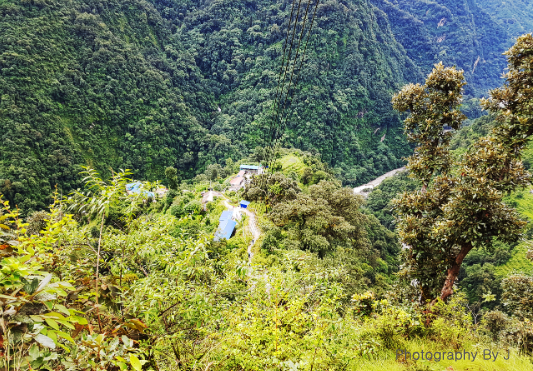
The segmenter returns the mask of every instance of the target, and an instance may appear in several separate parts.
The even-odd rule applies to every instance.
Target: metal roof
[[[250,203],[249,201],[241,200],[240,203],[240,205],[244,205],[248,206]]]
[[[223,211],[219,219],[220,224],[221,223],[224,222],[228,220],[231,220],[233,215],[233,211],[231,210],[226,210],[224,211]]]
[[[126,191],[132,193],[140,193],[141,191],[142,183],[140,182],[135,182],[127,184],[126,185]],[[155,196],[154,192],[146,191],[148,190],[143,190],[142,194],[152,198],[155,198]]]
[[[230,239],[236,225],[236,222],[232,220],[228,220],[220,223],[214,238],[215,241],[219,241],[221,239]]]
[[[258,169],[262,168],[262,166],[250,165],[240,165],[240,170],[260,170]]]

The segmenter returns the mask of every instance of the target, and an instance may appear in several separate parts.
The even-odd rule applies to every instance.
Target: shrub
[[[533,277],[521,274],[515,274],[508,277],[503,280],[501,285],[503,292],[502,298],[503,304],[508,310],[512,314],[521,319],[527,318],[528,319],[533,319]]]
[[[504,313],[498,310],[493,310],[495,311],[490,311],[485,314],[482,320],[482,324],[485,329],[492,335],[493,340],[497,339],[501,331],[507,327],[509,320],[508,316]]]

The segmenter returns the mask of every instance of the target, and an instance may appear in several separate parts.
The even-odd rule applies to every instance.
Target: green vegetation
[[[484,96],[488,90],[501,85],[500,77],[505,65],[505,59],[501,55],[511,44],[509,35],[504,28],[485,11],[485,2],[497,2],[490,0],[437,0],[433,1],[417,0],[379,0],[375,4],[388,15],[392,31],[405,50],[410,59],[427,75],[435,63],[442,62],[449,67],[454,65],[463,70],[465,79],[468,84],[465,88],[465,102],[469,105],[475,104],[475,98]],[[478,109],[474,111],[470,110],[471,117],[477,117],[482,113]],[[503,9],[508,5],[502,6],[500,2],[496,7]]]
[[[506,29],[511,37],[515,38],[523,34],[533,32],[533,5],[530,1],[524,0],[506,0],[503,7],[502,1],[494,0],[476,0],[476,3],[484,9],[502,28]]]
[[[450,366],[462,371],[473,364],[460,361],[395,361],[396,349],[400,347],[412,351],[450,352],[458,349],[481,352],[491,341],[489,327],[474,326],[463,297],[459,295],[447,304],[439,304],[439,317],[428,327],[422,308],[411,301],[414,293],[394,278],[399,247],[393,234],[359,209],[362,199],[333,182],[323,181],[308,188],[308,193],[296,192],[300,203],[280,202],[268,213],[257,213],[266,232],[257,243],[251,266],[247,262],[246,249],[252,238],[247,229],[247,217],[238,223],[234,238],[217,242],[211,240],[224,205],[220,197],[200,208],[201,193],[209,182],[180,183],[179,190],[153,202],[141,193],[127,196],[123,188],[128,172],[116,174],[113,182],[105,183],[90,169],[86,179],[89,193],[58,201],[46,212],[34,213],[25,224],[5,201],[0,212],[2,232],[1,305],[3,310],[2,345],[2,368],[22,369],[84,370],[171,370],[195,367],[223,370],[319,369],[378,370],[386,367],[395,370],[407,370],[415,367],[435,370]],[[322,209],[315,217],[303,217],[308,228],[319,225],[318,220],[336,219],[342,230],[298,234],[290,229],[296,218],[279,227],[287,208],[295,208],[318,197],[330,200],[314,207]],[[505,344],[512,347],[511,361],[490,363],[504,369],[527,370],[530,360],[518,354],[517,337],[509,335]],[[328,249],[314,252],[302,243],[322,235],[329,243]],[[478,360],[475,364],[483,367],[490,361]],[[156,186],[146,183],[144,189]]]
[[[0,125],[5,144],[0,155],[0,191],[26,214],[46,207],[56,185],[63,195],[81,186],[80,166],[94,166],[107,179],[112,169],[131,168],[138,179],[163,180],[166,167],[176,168],[178,178],[191,178],[205,170],[208,165],[246,157],[256,146],[265,146],[266,128],[270,126],[291,3],[286,1],[249,0],[189,1],[132,0],[99,2],[95,0],[51,0],[44,2],[5,0],[0,3]],[[401,121],[390,105],[391,95],[405,83],[419,81],[439,60],[464,68],[469,85],[463,110],[473,117],[480,115],[477,97],[499,84],[498,77],[505,63],[501,55],[509,38],[480,8],[464,1],[441,2],[381,1],[374,5],[358,0],[320,2],[297,89],[287,112],[287,126],[280,144],[317,154],[347,186],[363,184],[403,164],[402,158],[413,150],[401,136]],[[429,27],[445,19],[443,26]]]
[[[525,35],[507,52],[509,67],[504,87],[492,91],[490,100],[477,98],[496,84],[502,64],[499,54],[509,35],[472,1],[396,1],[324,0],[318,7],[314,30],[280,143],[271,159],[267,138],[292,2],[283,0],[106,0],[0,0],[0,130],[4,145],[0,155],[0,369],[7,371],[334,370],[529,370],[533,361],[533,227],[533,198],[528,170],[533,165],[532,76],[533,36]],[[410,153],[408,171],[385,181],[365,199],[351,189],[401,165]],[[230,181],[244,164],[270,164],[270,173],[246,178],[244,189],[229,192]],[[230,239],[214,240],[222,212],[231,208],[236,227]],[[424,84],[409,84],[393,97],[394,112],[389,101],[405,82],[418,82],[439,59],[464,69],[436,64]],[[476,361],[450,360],[457,352],[478,352]],[[398,350],[426,353],[426,359],[402,358]],[[482,358],[485,349],[500,350],[498,360]],[[491,115],[462,123],[480,114],[481,104]],[[410,114],[403,123],[407,140],[400,134],[402,113]],[[245,211],[237,206],[242,198],[252,202]],[[126,187],[135,180],[138,192]],[[465,75],[469,83],[463,96]]]

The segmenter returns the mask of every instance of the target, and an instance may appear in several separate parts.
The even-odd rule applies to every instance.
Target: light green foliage
[[[528,248],[531,249],[531,241],[521,243],[512,250],[510,259],[506,263],[495,268],[495,274],[500,277],[505,277],[510,275],[514,273],[533,274],[533,263],[528,257]]]
[[[334,249],[321,258],[313,252],[279,246],[272,255],[263,256],[248,263],[246,252],[249,241],[242,237],[241,229],[230,241],[212,242],[211,235],[224,206],[220,199],[206,205],[205,211],[178,219],[169,212],[160,213],[156,204],[168,202],[163,200],[150,204],[116,193],[117,199],[104,220],[101,235],[97,224],[78,213],[70,216],[59,202],[52,209],[45,228],[31,237],[21,236],[26,232],[15,229],[15,246],[1,250],[46,246],[40,268],[69,283],[69,295],[48,304],[56,306],[32,317],[56,346],[54,350],[46,348],[46,338],[40,338],[41,343],[27,339],[26,353],[16,353],[32,362],[32,366],[59,370],[154,370],[167,371],[179,369],[244,370],[321,370],[332,369],[361,370],[405,370],[409,367],[395,361],[395,346],[413,349],[449,350],[450,346],[468,349],[485,340],[474,332],[462,298],[457,296],[447,304],[438,303],[433,323],[428,328],[424,325],[427,315],[414,303],[402,299],[398,291],[388,291],[391,264],[383,254],[378,258],[363,235],[379,250],[377,242],[393,243],[384,238],[375,218],[362,215],[359,209],[362,200],[336,184],[324,182],[309,187],[309,194],[298,194],[299,199],[322,200],[328,207],[314,206],[337,223],[340,229],[329,237]],[[199,202],[200,193],[180,191],[169,198],[177,205]],[[354,223],[347,232],[361,234],[344,247],[335,236],[343,231],[342,217],[347,222]],[[98,278],[100,289],[95,291],[97,247],[101,238],[101,270]],[[17,225],[16,216],[6,209],[2,223],[11,229]],[[523,341],[506,327],[506,347]],[[34,282],[29,280],[15,296],[27,299]],[[0,271],[2,275],[14,266],[11,261],[3,260]],[[511,366],[520,371],[524,361],[523,357],[515,357]],[[32,267],[38,261],[29,259],[18,267]],[[272,238],[282,237],[287,230],[279,228]],[[375,293],[358,295],[370,289]],[[439,362],[439,367],[453,365]],[[50,285],[60,281],[54,277]]]
[[[19,217],[19,210],[11,210],[7,201],[1,200],[0,213],[4,227],[9,226],[13,239],[0,247],[0,309],[1,313],[0,322],[0,352],[3,356],[0,360],[0,368],[17,370],[30,364],[36,369],[44,365],[48,367],[58,358],[58,348],[68,349],[64,342],[75,343],[69,333],[74,329],[74,325],[86,324],[87,320],[80,315],[81,311],[63,306],[67,296],[76,289],[69,281],[59,279],[47,269],[54,259],[52,252],[63,228],[73,224],[72,219],[68,216],[57,221],[60,211],[55,204],[40,236],[25,237],[26,225]]]

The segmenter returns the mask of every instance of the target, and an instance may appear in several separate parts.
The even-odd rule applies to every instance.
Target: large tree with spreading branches
[[[393,105],[398,111],[410,113],[404,124],[407,138],[418,145],[407,163],[411,176],[421,181],[422,187],[419,191],[401,194],[395,201],[397,227],[401,240],[406,248],[406,263],[403,270],[411,279],[415,279],[421,290],[421,301],[434,303],[437,299],[446,300],[453,292],[453,287],[465,256],[474,248],[491,249],[494,240],[515,241],[521,237],[521,230],[525,223],[519,217],[516,211],[508,206],[503,200],[504,195],[519,187],[530,183],[530,175],[524,168],[521,161],[522,151],[533,132],[533,38],[531,34],[520,37],[515,45],[508,52],[509,72],[505,75],[506,83],[502,88],[492,91],[489,99],[483,101],[484,108],[495,114],[498,124],[490,135],[481,138],[459,159],[454,158],[448,149],[453,132],[446,128],[458,130],[465,118],[460,111],[464,81],[463,72],[438,64],[428,76],[425,84],[409,84],[393,97]]]

